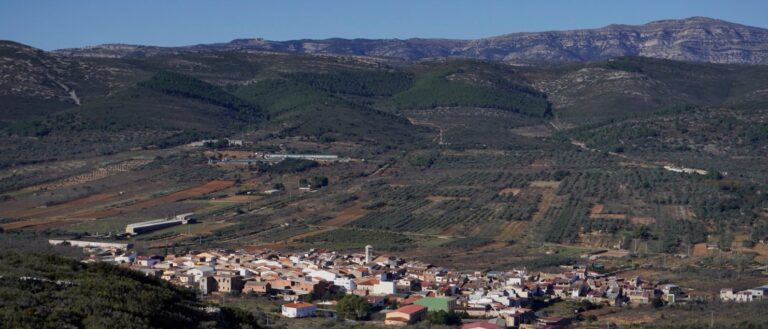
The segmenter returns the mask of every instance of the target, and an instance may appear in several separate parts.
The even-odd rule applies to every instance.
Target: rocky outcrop
[[[21,109],[29,105],[22,101],[9,105],[8,98],[2,97],[10,97],[16,100],[29,99],[41,100],[64,103],[68,105],[80,105],[82,98],[100,97],[111,90],[123,87],[125,76],[134,74],[120,67],[101,65],[95,61],[81,60],[65,56],[61,56],[15,42],[5,41],[0,41],[0,97],[4,102],[1,107],[6,110],[11,107]],[[120,57],[112,53],[111,57]]]
[[[231,50],[297,52],[297,53],[369,56],[411,60],[440,57],[461,57],[502,61],[516,63],[547,61],[589,61],[624,56],[641,56],[689,61],[736,64],[768,64],[768,30],[704,17],[694,17],[686,19],[658,21],[639,26],[627,25],[612,25],[597,29],[524,33],[515,33],[488,38],[472,40],[428,39],[341,39],[272,41],[261,39],[239,39],[224,43],[171,48],[115,44],[59,50],[55,53],[70,56],[99,57],[139,57],[165,53]]]
[[[534,60],[589,61],[624,56],[641,56],[666,59],[720,63],[757,64],[768,64],[768,30],[741,25],[708,18],[695,17],[682,20],[668,20],[652,22],[641,26],[613,25],[598,29],[555,32],[529,33],[518,33],[473,41],[463,50],[465,56],[509,61]]]
[[[426,39],[343,39],[272,41],[261,39],[239,39],[224,43],[172,48],[124,45],[106,45],[55,51],[60,54],[71,56],[100,57],[137,57],[172,52],[191,52],[230,50],[296,52],[300,53],[368,56],[412,60],[440,57],[462,57],[519,63],[543,61],[589,61],[624,56],[642,56],[667,59],[720,63],[757,64],[768,64],[768,30],[704,17],[694,17],[689,19],[656,21],[643,25],[611,25],[603,28],[578,30],[525,33],[516,33],[474,40]]]

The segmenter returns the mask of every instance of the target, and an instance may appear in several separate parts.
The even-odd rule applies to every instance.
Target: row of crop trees
[[[395,251],[402,251],[412,246],[414,241],[405,235],[402,234],[355,229],[340,228],[335,230],[315,235],[301,239],[299,242],[311,245],[316,245],[325,248],[344,250],[355,249],[361,249],[367,245],[371,245],[378,250]]]
[[[604,151],[627,152],[649,154],[668,152],[690,152],[702,145],[725,145],[733,151],[747,151],[752,155],[765,154],[763,148],[755,147],[768,140],[768,124],[762,123],[764,114],[760,112],[730,112],[715,110],[700,109],[683,113],[668,112],[664,117],[655,117],[653,121],[641,120],[631,120],[620,122],[611,121],[566,132],[567,137],[586,142],[590,146]]]
[[[737,184],[712,177],[675,173],[657,169],[618,169],[610,171],[594,170],[571,172],[565,176],[556,193],[567,200],[562,204],[552,207],[545,215],[546,222],[542,235],[545,240],[555,242],[571,242],[577,240],[580,232],[599,231],[619,237],[644,239],[652,242],[652,249],[661,252],[672,252],[695,243],[707,241],[707,224],[719,227],[721,231],[732,232],[745,225],[750,226],[759,223],[760,213],[768,204],[768,199],[758,191],[758,186],[742,183]],[[644,234],[634,233],[640,226],[631,224],[628,220],[614,219],[589,219],[589,210],[594,202],[626,205],[627,216],[652,217],[656,221],[644,228]],[[668,205],[681,206],[682,211],[691,210],[694,214],[689,218],[677,218],[661,207]],[[730,247],[730,240],[720,243],[725,247]]]
[[[488,189],[493,187],[499,189],[507,187],[526,187],[531,181],[538,180],[547,180],[551,179],[552,173],[545,171],[530,173],[520,173],[509,171],[470,171],[458,176],[448,177],[437,182],[436,185],[451,186],[463,185],[466,186],[476,186]]]
[[[372,190],[373,200],[369,201],[366,207],[372,210],[352,224],[360,227],[430,233],[437,233],[455,225],[461,225],[468,228],[480,226],[499,225],[508,220],[528,220],[536,210],[541,195],[527,193],[527,197],[514,196],[510,193],[502,195],[497,194],[506,184],[515,181],[521,186],[527,185],[526,178],[531,178],[524,175],[509,175],[502,173],[468,173],[456,178],[448,178],[434,184],[418,184],[401,187],[380,187]],[[484,181],[489,182],[483,187],[440,187],[463,183],[477,184]],[[427,197],[441,197],[445,199],[434,202],[428,201]]]
[[[758,193],[760,186],[750,184],[721,181],[706,176],[675,173],[659,169],[624,169],[611,171],[597,171],[575,172],[564,179],[558,190],[558,194],[563,195],[569,194],[581,198],[587,198],[601,202],[625,202],[631,199],[639,199],[649,204],[666,205],[683,205],[690,206],[698,218],[722,221],[734,221],[740,224],[750,224],[757,212],[768,204],[768,198],[764,194]]]

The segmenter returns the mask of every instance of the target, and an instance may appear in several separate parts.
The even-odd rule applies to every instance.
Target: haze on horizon
[[[434,38],[473,39],[509,33],[596,28],[612,24],[638,25],[657,20],[704,16],[757,27],[768,27],[768,2],[755,0],[721,1],[665,1],[659,0],[643,1],[642,5],[625,2],[595,0],[574,2],[562,0],[550,1],[546,4],[518,1],[488,1],[480,4],[468,1],[390,1],[379,3],[345,0],[323,3],[312,1],[286,1],[276,2],[239,0],[222,3],[201,0],[179,1],[65,1],[42,0],[38,1],[0,1],[0,39],[12,40],[48,50],[108,43],[122,43],[167,46],[177,46],[228,41],[239,38],[262,38],[273,40],[344,38]]]

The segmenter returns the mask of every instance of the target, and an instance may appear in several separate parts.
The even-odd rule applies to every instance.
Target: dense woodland
[[[178,287],[161,280],[148,277],[141,273],[103,263],[85,264],[74,258],[76,251],[49,247],[45,241],[38,240],[33,236],[13,236],[0,234],[4,248],[0,254],[0,327],[5,328],[171,328],[259,328],[256,318],[250,313],[235,309],[210,306],[200,301],[195,292]],[[60,254],[70,254],[66,258]]]

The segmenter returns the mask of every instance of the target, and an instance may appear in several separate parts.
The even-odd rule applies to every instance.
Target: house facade
[[[385,325],[408,325],[413,324],[419,321],[425,317],[427,313],[427,308],[423,306],[414,304],[401,307],[393,311],[386,314],[385,319]]]
[[[299,318],[310,317],[314,316],[317,310],[317,306],[313,304],[300,302],[291,303],[282,305],[282,315],[289,318]]]

